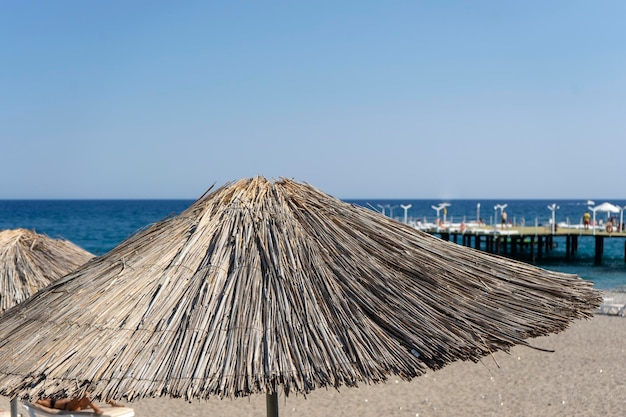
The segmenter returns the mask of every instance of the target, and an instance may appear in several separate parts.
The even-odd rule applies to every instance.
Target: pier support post
[[[537,236],[538,241],[537,242],[537,259],[542,259],[544,241],[542,237],[543,236]]]
[[[595,240],[595,254],[594,263],[597,265],[601,264],[604,246],[604,238],[605,237],[596,235]]]

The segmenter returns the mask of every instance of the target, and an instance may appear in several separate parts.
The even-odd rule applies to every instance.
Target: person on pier
[[[589,212],[585,212],[583,216],[583,225],[585,230],[589,230],[590,218],[591,217]]]

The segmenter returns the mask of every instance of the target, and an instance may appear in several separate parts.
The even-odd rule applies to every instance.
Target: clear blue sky
[[[0,5],[0,198],[197,198],[209,187],[250,176],[286,177],[311,184],[340,198],[626,198],[626,5],[625,1],[340,1],[290,2],[192,1],[33,1],[1,0]]]

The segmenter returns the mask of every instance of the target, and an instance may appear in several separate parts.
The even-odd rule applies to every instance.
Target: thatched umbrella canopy
[[[271,182],[259,177],[226,185],[194,202],[187,210],[137,233],[103,256],[67,276],[0,317],[0,394],[25,398],[82,394],[87,389],[95,399],[134,399],[163,396],[199,399],[245,396],[257,393],[307,393],[318,387],[336,387],[383,382],[393,374],[408,380],[457,360],[477,361],[486,354],[527,343],[526,339],[564,330],[573,319],[590,317],[600,301],[599,293],[576,275],[551,272],[434,238],[372,211],[345,203],[307,185],[288,180]]]
[[[82,265],[95,256],[94,255],[67,240],[53,238],[25,229],[0,230],[0,313],[25,300],[40,289]]]

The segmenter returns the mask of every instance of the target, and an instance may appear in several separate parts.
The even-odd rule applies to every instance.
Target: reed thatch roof
[[[277,391],[305,393],[319,387],[336,387],[381,382],[394,374],[407,380],[457,360],[476,360],[490,353],[526,343],[526,339],[564,330],[573,319],[590,317],[600,301],[599,293],[576,275],[552,272],[450,243],[415,230],[372,211],[347,204],[308,185],[286,180],[271,182],[259,177],[226,185],[199,199],[181,214],[158,223],[134,235],[114,249],[67,276],[0,317],[0,395],[27,397],[74,395],[88,389],[94,398],[134,399],[161,396],[205,399]]]
[[[82,265],[94,256],[78,246],[66,240],[51,238],[33,231],[19,228],[21,229],[0,230],[0,313],[25,300],[37,291]]]

